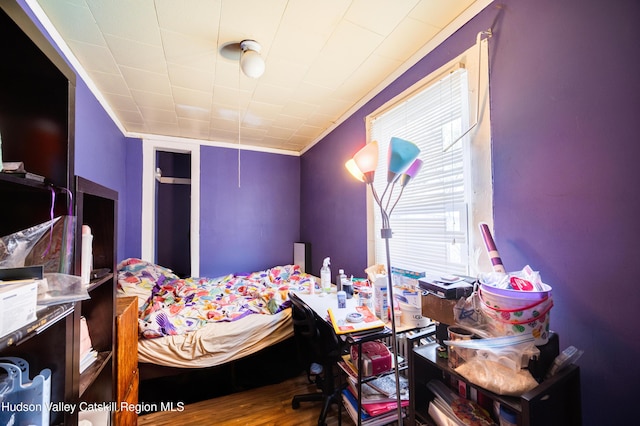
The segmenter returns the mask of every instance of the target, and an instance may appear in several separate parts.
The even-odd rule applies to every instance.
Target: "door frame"
[[[155,233],[156,211],[155,171],[156,167],[156,152],[162,151],[191,154],[191,197],[190,240],[191,276],[199,277],[200,253],[200,225],[200,145],[189,141],[159,138],[157,139],[143,139],[142,203],[141,222],[141,258],[146,261],[156,263],[155,249],[156,237]]]

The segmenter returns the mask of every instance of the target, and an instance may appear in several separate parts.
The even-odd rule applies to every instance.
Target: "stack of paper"
[[[91,339],[89,334],[86,319],[87,318],[81,317],[80,324],[80,366],[79,371],[81,373],[87,369],[97,358],[97,351],[93,349]]]

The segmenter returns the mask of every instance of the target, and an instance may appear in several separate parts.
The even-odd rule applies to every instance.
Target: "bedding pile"
[[[181,279],[168,269],[139,259],[131,258],[118,263],[118,286],[121,293],[129,295],[137,295],[140,301],[139,322],[140,335],[148,339],[166,336],[180,335],[197,330],[212,322],[230,322],[253,314],[274,315],[290,306],[288,294],[289,290],[301,290],[316,282],[312,276],[302,272],[297,265],[277,266],[268,270],[244,274],[232,274],[216,278],[191,278]],[[141,295],[148,295],[143,303]]]

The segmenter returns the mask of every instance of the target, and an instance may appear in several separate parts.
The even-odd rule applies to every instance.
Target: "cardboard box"
[[[451,324],[455,324],[454,313],[454,308],[458,300],[451,300],[442,298],[428,292],[423,293],[421,298],[422,302],[422,315],[438,322],[451,325]]]
[[[26,282],[13,284],[4,283],[0,285],[0,338],[36,320],[37,297],[38,287],[36,280],[27,280]]]

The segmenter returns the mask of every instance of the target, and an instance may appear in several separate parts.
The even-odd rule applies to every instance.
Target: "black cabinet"
[[[434,397],[427,387],[427,383],[431,380],[439,380],[448,385],[461,383],[490,399],[508,407],[517,414],[519,426],[528,426],[581,425],[581,404],[579,367],[572,365],[537,386],[520,397],[510,397],[498,395],[474,385],[459,375],[449,367],[447,359],[438,357],[437,349],[439,344],[434,342],[414,348],[411,354],[409,362],[410,375],[410,389],[411,395],[409,424],[434,424],[428,413],[428,404]]]
[[[31,376],[46,368],[51,370],[51,403],[58,403],[58,409],[50,411],[50,424],[77,424],[81,403],[108,403],[115,400],[114,369],[115,314],[117,209],[117,192],[74,175],[75,73],[19,5],[14,0],[0,0],[0,31],[2,62],[0,69],[0,137],[3,162],[21,162],[28,173],[0,173],[0,236],[6,236],[63,215],[76,216],[76,229],[71,231],[75,238],[69,273],[80,276],[80,248],[82,224],[91,225],[93,236],[93,268],[109,271],[86,286],[90,299],[54,305],[38,311],[36,321],[0,339],[0,356],[23,357],[29,364]],[[81,374],[80,369],[80,317],[86,317],[93,348],[98,352],[97,360]]]

